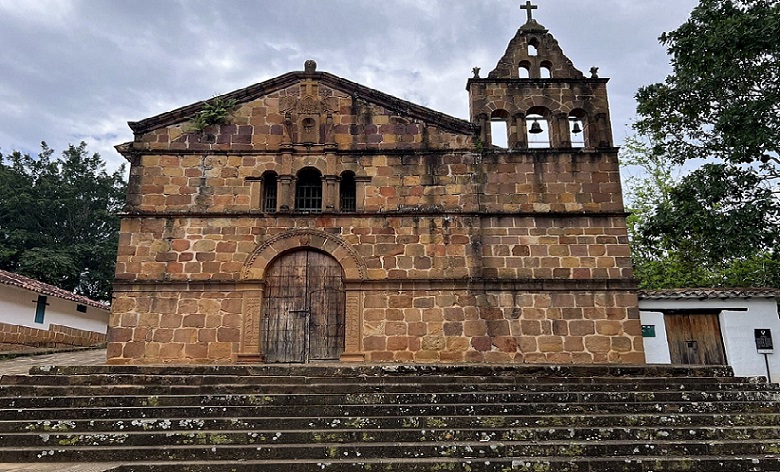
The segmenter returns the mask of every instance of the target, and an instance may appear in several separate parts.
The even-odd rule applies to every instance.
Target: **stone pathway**
[[[92,349],[31,356],[24,356],[0,361],[0,375],[26,374],[32,366],[59,365],[101,365],[106,363],[106,349]],[[107,472],[121,465],[117,463],[93,463],[89,464],[45,463],[0,463],[0,472]]]
[[[103,365],[106,361],[106,349],[90,349],[31,356],[27,356],[17,357],[12,359],[0,360],[0,376],[14,374],[27,374],[31,366],[60,365],[64,366],[75,365]]]

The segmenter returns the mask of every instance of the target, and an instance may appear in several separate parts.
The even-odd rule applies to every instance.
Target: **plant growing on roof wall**
[[[237,101],[234,99],[227,99],[220,97],[216,97],[211,100],[203,103],[203,107],[195,115],[191,121],[191,129],[195,131],[202,132],[207,126],[226,124],[237,107]]]

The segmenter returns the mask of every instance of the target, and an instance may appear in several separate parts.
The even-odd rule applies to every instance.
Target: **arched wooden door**
[[[284,255],[275,261],[267,271],[263,326],[263,343],[266,363],[303,363],[313,361],[338,360],[344,349],[345,295],[340,264],[329,255],[311,250],[300,250]]]

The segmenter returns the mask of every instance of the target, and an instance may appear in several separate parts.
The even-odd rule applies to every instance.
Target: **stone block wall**
[[[354,96],[316,81],[304,81],[282,88],[271,89],[267,95],[243,103],[233,115],[229,125],[209,127],[201,132],[193,132],[190,123],[185,120],[173,125],[159,128],[138,136],[133,148],[162,152],[169,150],[190,151],[234,152],[238,151],[277,152],[286,144],[301,143],[302,131],[298,122],[285,123],[286,115],[315,115],[332,114],[332,124],[321,120],[321,129],[314,144],[332,144],[340,149],[361,150],[410,150],[426,148],[462,148],[470,146],[473,139],[472,135],[453,132],[452,127],[463,128],[467,123],[439,114],[441,120],[435,125],[409,113],[409,104],[369,89],[360,90],[364,95]],[[314,104],[303,110],[295,106],[308,95]],[[385,104],[369,100],[377,97],[391,100]],[[403,115],[392,109],[394,105],[407,110]]]
[[[450,215],[408,215],[350,215],[238,217],[224,215],[220,218],[188,217],[150,218],[124,218],[116,274],[118,281],[238,281],[259,278],[264,268],[249,260],[263,242],[288,231],[312,229],[333,236],[352,248],[364,267],[367,280],[458,280],[462,279],[539,280],[569,280],[574,281],[631,279],[632,272],[624,217],[561,215],[554,217],[490,217]]]
[[[161,285],[155,287],[143,286],[128,287],[115,295],[110,323],[108,342],[108,358],[115,363],[133,362],[138,363],[200,363],[231,362],[238,351],[240,341],[244,306],[244,292],[236,287],[215,287],[192,285]]]
[[[88,331],[60,325],[50,325],[48,330],[40,329],[5,323],[0,323],[0,350],[13,351],[22,351],[32,348],[70,346],[86,347],[99,345],[106,342],[106,334]]]
[[[587,291],[571,292],[536,290],[526,287],[507,290],[484,286],[457,290],[429,290],[374,292],[366,295],[364,317],[364,347],[370,361],[403,362],[473,362],[580,364],[621,362],[626,363],[644,363],[644,358],[640,324],[636,321],[625,321],[636,316],[633,309],[626,308],[636,301],[632,292]]]
[[[250,312],[260,319],[263,277],[274,256],[299,248],[311,248],[332,254],[343,265],[347,289],[360,296],[357,312],[352,314],[356,349],[367,361],[406,362],[640,363],[643,357],[642,340],[625,234],[625,220],[618,217],[564,215],[553,218],[432,215],[379,216],[375,215],[272,216],[205,218],[125,218],[123,225],[123,248],[117,268],[117,282],[109,340],[109,356],[113,362],[234,362],[244,351],[241,340],[258,325],[245,319]],[[260,250],[266,244],[271,257]]]
[[[324,176],[337,176],[346,170],[365,180],[361,209],[365,212],[438,212],[442,211],[514,214],[519,213],[559,213],[563,212],[622,213],[623,203],[616,151],[604,152],[539,150],[530,153],[510,152],[482,154],[471,152],[434,152],[405,155],[383,154],[357,157],[313,155],[296,155],[283,160],[271,155],[214,155],[207,153],[200,156],[148,155],[141,156],[131,170],[130,207],[137,212],[179,212],[208,211],[211,215],[226,212],[260,212],[260,178],[267,170],[293,175],[307,167],[317,168]]]

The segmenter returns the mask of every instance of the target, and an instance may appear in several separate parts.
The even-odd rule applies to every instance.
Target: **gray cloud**
[[[91,150],[99,152],[114,166],[122,162],[112,145],[133,139],[127,123],[302,68],[305,59],[314,58],[320,69],[461,118],[468,118],[467,95],[464,88],[473,65],[491,71],[525,17],[516,0],[392,0],[385,2],[364,2],[353,0],[219,0],[125,0],[37,0],[33,2],[0,1],[0,151],[22,150],[35,153],[42,139],[58,150],[81,140],[87,141]],[[615,133],[618,141],[630,132],[625,126],[634,115],[633,96],[639,86],[663,80],[668,71],[668,59],[655,38],[685,21],[696,0],[540,0],[534,16],[552,32],[578,68],[586,72],[592,65],[599,65],[602,76],[611,77],[610,87]]]

